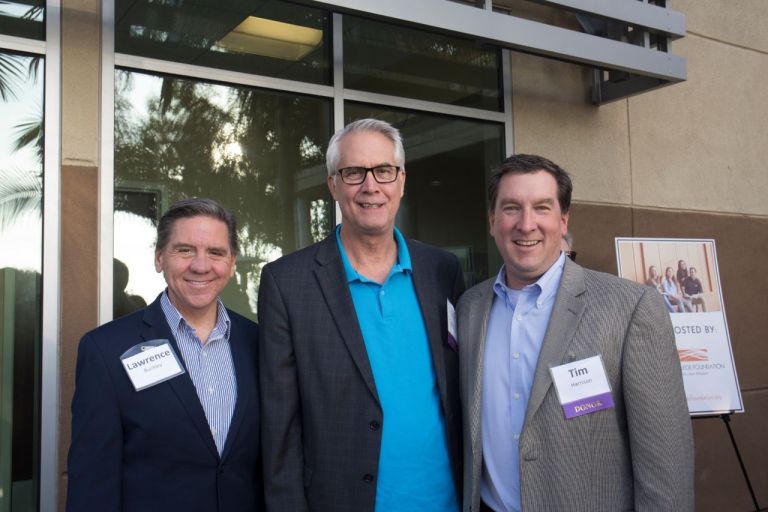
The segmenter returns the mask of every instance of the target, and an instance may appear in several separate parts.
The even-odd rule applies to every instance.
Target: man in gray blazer
[[[565,257],[560,248],[561,237],[567,232],[572,185],[568,174],[551,161],[535,155],[515,155],[506,159],[493,175],[489,187],[490,231],[505,263],[497,276],[468,290],[462,297],[457,310],[461,395],[464,417],[464,511],[607,511],[630,510],[693,511],[693,444],[691,427],[671,323],[661,296],[654,289],[584,268]]]
[[[273,512],[458,511],[461,449],[458,359],[455,342],[448,338],[448,312],[463,290],[463,276],[456,256],[406,238],[393,226],[405,185],[403,145],[398,131],[387,123],[367,118],[350,124],[331,138],[327,154],[328,188],[341,209],[343,221],[327,239],[263,267],[259,293],[260,357],[264,463],[267,509]]]

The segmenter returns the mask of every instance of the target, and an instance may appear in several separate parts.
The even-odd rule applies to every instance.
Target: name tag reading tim
[[[566,418],[571,419],[583,415],[614,407],[614,403],[601,356],[600,355],[550,368],[551,374]]]
[[[136,345],[125,352],[120,358],[123,365],[137,392],[147,388],[170,379],[185,372],[169,341],[164,339],[146,341]]]

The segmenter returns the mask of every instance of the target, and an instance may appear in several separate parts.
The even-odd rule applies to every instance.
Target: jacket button
[[[373,431],[377,431],[380,427],[381,426],[379,421],[375,420],[372,420],[369,424],[371,430]]]
[[[374,478],[372,474],[365,474],[363,477],[363,481],[366,483],[372,483]]]

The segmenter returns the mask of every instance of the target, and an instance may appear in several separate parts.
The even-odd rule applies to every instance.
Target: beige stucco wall
[[[768,86],[768,54],[694,35],[690,35],[674,45],[674,51],[688,58],[688,81],[647,94],[631,98],[629,105],[633,197],[637,205],[768,216],[768,203],[765,199],[768,183],[765,163],[768,158]]]
[[[673,0],[669,2],[671,9],[685,13],[688,36],[697,35],[713,39],[728,45],[740,46],[765,53],[768,52],[768,10],[765,0]]]
[[[62,0],[62,58],[61,72],[62,96],[62,134],[61,147],[63,164],[97,166],[100,152],[99,139],[100,77],[101,42],[100,37],[100,0]]]
[[[514,141],[514,151],[518,153],[532,153],[544,155],[568,169],[574,177],[574,200],[616,204],[631,204],[631,170],[626,101],[615,102],[598,108],[588,102],[590,72],[580,66],[514,53],[512,62]]]
[[[768,86],[768,3],[761,1],[739,3],[738,10],[730,2],[712,0],[676,2],[686,9],[688,36],[673,43],[673,52],[688,59],[688,81],[597,107],[588,102],[590,77],[588,69],[520,54],[512,54],[515,151],[542,153],[563,164],[573,173],[576,183],[574,199],[578,201],[761,216],[768,215],[768,202],[763,198],[768,185],[765,163],[768,159]]]

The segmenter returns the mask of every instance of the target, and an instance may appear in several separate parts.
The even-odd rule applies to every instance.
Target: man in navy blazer
[[[236,225],[233,216],[219,204],[209,199],[192,199],[175,202],[159,221],[155,262],[156,270],[164,274],[168,288],[148,307],[106,324],[86,334],[80,342],[77,364],[76,387],[72,405],[72,442],[69,453],[67,510],[71,512],[150,511],[242,512],[263,510],[259,439],[259,404],[256,375],[258,330],[255,323],[225,308],[218,297],[233,274],[238,249]],[[153,372],[168,371],[175,375],[170,378],[155,377]],[[129,373],[129,369],[138,367],[143,374]]]
[[[266,504],[270,512],[458,511],[461,446],[457,350],[448,337],[448,312],[463,290],[463,274],[455,255],[406,238],[393,226],[405,185],[403,145],[397,130],[387,123],[371,118],[354,122],[335,134],[328,146],[328,188],[342,211],[342,222],[326,240],[281,258],[263,268],[259,294],[260,360]]]

